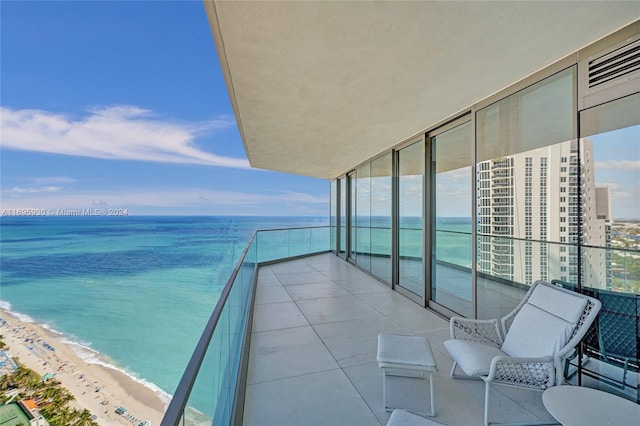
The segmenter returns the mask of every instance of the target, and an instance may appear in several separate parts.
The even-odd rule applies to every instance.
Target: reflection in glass
[[[362,268],[371,272],[371,178],[370,176],[371,164],[367,163],[356,170],[357,178],[357,184],[356,207],[357,209],[355,221],[356,235],[356,263]]]
[[[371,231],[371,273],[381,278],[390,284],[392,280],[392,264],[391,260],[392,236],[391,230],[392,224],[391,220],[392,204],[392,160],[391,153],[374,160],[371,164],[371,217],[370,221]]]
[[[423,273],[423,232],[422,228],[423,220],[423,181],[424,159],[424,142],[418,142],[398,151],[398,176],[399,232],[398,238],[399,250],[399,279],[398,284],[419,296],[424,296]]]
[[[471,211],[472,201],[471,140],[471,123],[467,122],[432,138],[431,139],[431,159],[435,176],[433,180],[434,190],[435,219],[432,280],[431,279],[432,292],[431,296],[434,301],[462,315],[469,317],[473,316],[472,303],[471,255],[472,241],[471,237],[472,225]]]
[[[640,207],[640,93],[581,112],[581,122],[585,131],[580,146],[582,155],[581,172],[583,206],[582,218],[583,224],[582,243],[586,246],[621,249],[585,251],[582,259],[584,264],[583,285],[588,287],[640,294]]]
[[[637,402],[640,396],[639,384],[640,380],[640,139],[640,94],[635,94],[581,112],[580,169],[582,208],[582,291],[599,299],[602,303],[596,330],[585,338],[583,349],[586,356],[581,368],[583,382],[597,380],[597,386],[607,385],[606,388],[615,388],[625,396]]]
[[[356,257],[356,232],[357,228],[356,221],[356,205],[357,187],[357,183],[356,172],[352,172],[348,174],[349,196],[349,210],[350,214],[349,235],[349,258],[355,261]]]
[[[337,249],[336,245],[337,231],[336,226],[337,228],[337,181],[333,179],[330,183],[330,250],[334,251]]]
[[[347,197],[346,182],[346,178],[339,179],[340,197],[339,209],[340,223],[339,236],[340,234],[339,252],[341,256],[345,257],[346,245],[346,203]]]
[[[477,212],[477,302],[479,318],[500,317],[512,310],[519,300],[513,297],[539,279],[546,280],[563,277],[574,283],[578,275],[577,247],[578,243],[579,182],[577,178],[579,155],[576,138],[575,67],[571,67],[478,111],[476,116],[477,134],[476,194]],[[561,244],[547,244],[554,241]]]

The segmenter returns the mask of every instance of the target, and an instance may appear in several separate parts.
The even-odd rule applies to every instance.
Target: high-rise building
[[[608,187],[596,187],[592,141],[585,139],[579,144],[575,141],[569,141],[479,163],[477,169],[477,208],[479,243],[478,248],[479,272],[506,280],[529,285],[538,279],[548,280],[557,279],[575,284],[578,280],[579,259],[578,242],[580,237],[579,223],[582,218],[582,245],[609,248],[611,237],[609,191]],[[586,280],[596,288],[611,288],[611,261],[604,250],[583,249],[583,272]],[[582,210],[578,207],[582,197]]]

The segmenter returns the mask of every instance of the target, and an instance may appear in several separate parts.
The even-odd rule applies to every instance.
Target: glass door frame
[[[426,308],[427,298],[427,288],[426,284],[427,272],[425,261],[426,252],[425,251],[426,246],[425,241],[426,229],[426,200],[425,187],[426,181],[425,177],[426,155],[426,134],[422,133],[420,136],[412,138],[394,148],[393,153],[392,176],[392,289],[397,291],[404,296]],[[400,285],[400,200],[400,157],[399,152],[403,149],[422,141],[423,153],[422,159],[423,163],[422,184],[422,282],[423,290],[421,295],[416,294]]]
[[[357,223],[354,223],[354,218],[357,213],[356,198],[357,172],[355,169],[345,174],[346,184],[346,195],[345,200],[346,204],[345,215],[346,224],[345,228],[346,236],[345,259],[351,263],[356,264],[357,251],[356,240]]]
[[[453,311],[433,300],[433,280],[435,268],[434,256],[435,252],[436,210],[436,172],[431,154],[432,150],[432,139],[466,123],[471,123],[470,141],[471,157],[471,179],[470,186],[472,197],[471,216],[471,306],[473,314],[472,318],[477,318],[477,281],[476,277],[477,263],[476,259],[477,253],[477,224],[476,217],[477,211],[476,188],[475,114],[470,111],[426,133],[425,140],[425,182],[424,189],[425,193],[424,224],[425,231],[424,242],[425,292],[426,304],[425,306],[449,318],[460,314]]]

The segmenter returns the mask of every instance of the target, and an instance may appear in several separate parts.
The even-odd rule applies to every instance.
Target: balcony
[[[323,424],[330,425],[385,425],[390,415],[382,407],[382,374],[376,361],[377,335],[383,332],[426,336],[430,341],[440,371],[435,375],[435,420],[444,424],[482,424],[483,396],[483,381],[453,380],[448,374],[453,364],[442,343],[449,338],[449,322],[421,307],[360,270],[331,254],[323,254],[259,268],[248,371],[243,423],[247,425]],[[496,388],[492,420],[503,422],[516,419],[527,421],[552,419],[542,405],[540,392]],[[423,412],[428,409],[427,382],[390,376],[387,390],[390,403]]]
[[[413,302],[366,273],[327,251],[329,228],[310,228],[258,231],[249,244],[227,284],[169,406],[161,425],[232,424],[259,425],[335,424],[364,425],[386,424],[390,414],[382,409],[382,374],[376,362],[377,335],[384,332],[425,336],[430,340],[439,369],[435,378],[436,420],[444,424],[482,424],[483,383],[479,381],[455,380],[448,376],[452,362],[442,343],[449,338],[449,321]],[[478,316],[485,318],[502,317],[517,304],[526,290],[510,280],[507,269],[502,280],[494,265],[493,275],[478,271],[477,280]],[[589,354],[583,377],[584,385],[615,392],[636,401],[640,375],[635,365],[629,373],[603,355],[598,358],[600,350]],[[497,387],[492,392],[497,398],[492,400],[491,421],[553,421],[542,405],[540,392]],[[446,261],[436,261],[437,301],[459,312],[465,312],[471,300],[471,269]],[[427,382],[397,377],[388,379],[387,393],[390,404],[419,412],[427,412]],[[570,379],[575,385],[577,374]]]

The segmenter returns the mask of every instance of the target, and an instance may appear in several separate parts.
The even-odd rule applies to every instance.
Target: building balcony
[[[510,177],[510,171],[507,169],[502,168],[492,169],[492,178],[506,178]]]
[[[507,169],[511,168],[509,160],[502,160],[500,161],[496,161],[492,164],[491,169],[493,171],[501,169]]]

